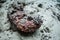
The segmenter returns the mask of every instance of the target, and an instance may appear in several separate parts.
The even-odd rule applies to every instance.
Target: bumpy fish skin
[[[41,19],[37,19],[37,20],[31,17],[32,16],[27,16],[27,14],[26,14],[22,11],[16,11],[16,12],[12,14],[11,13],[9,17],[12,22],[17,26],[18,30],[19,30],[23,32],[33,32],[40,27],[41,27],[42,20]],[[28,18],[23,18],[26,17]]]

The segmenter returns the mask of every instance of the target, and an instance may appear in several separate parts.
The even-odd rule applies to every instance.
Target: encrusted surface
[[[0,40],[60,40],[60,33],[59,30],[60,30],[60,21],[59,20],[60,20],[60,16],[59,15],[60,15],[60,6],[59,5],[60,5],[60,3],[56,2],[56,0],[53,1],[52,0],[6,0],[6,1],[1,0],[4,2],[0,4]],[[8,14],[12,13],[13,14],[12,11],[15,13],[15,11],[19,10],[19,11],[25,11],[23,13],[21,16],[23,16],[24,13],[27,14],[27,16],[29,16],[28,20],[31,20],[29,19],[30,17],[35,18],[36,21],[38,18],[40,19],[41,18],[43,20],[43,23],[39,29],[36,30],[36,32],[31,35],[30,34],[28,36],[25,36],[23,34],[20,34],[19,32],[11,30],[14,29],[15,30],[14,28],[16,27],[14,25],[11,25],[11,24],[7,16],[8,16]],[[21,19],[21,21],[20,21],[22,24],[25,23],[26,20],[25,19]],[[27,24],[28,22],[31,22],[31,24],[33,24],[33,22],[30,21],[27,21]],[[27,17],[23,17],[23,18],[27,18]],[[37,24],[39,20],[37,21]],[[59,4],[58,6],[57,4]],[[17,10],[15,10],[16,8]],[[12,29],[10,27],[12,27]],[[14,23],[14,22],[12,24]],[[13,10],[14,10],[14,11]],[[38,16],[39,16],[39,17]],[[15,21],[16,22],[16,21]],[[26,26],[26,25],[25,25]]]

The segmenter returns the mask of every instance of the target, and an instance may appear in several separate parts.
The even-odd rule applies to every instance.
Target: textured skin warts
[[[26,15],[28,14],[26,14],[22,11],[17,11],[9,16],[11,21],[17,26],[18,30],[22,31],[23,32],[33,32],[41,26],[42,20],[38,21],[39,19],[35,21],[34,18],[33,18],[29,16]],[[27,17],[28,18],[24,19],[25,15]],[[37,21],[37,22],[36,23],[36,21]]]
[[[17,24],[21,18],[23,18],[25,16],[24,12],[20,11],[18,11],[16,12],[11,15],[10,14],[10,18],[15,25],[17,25]]]
[[[36,25],[32,22],[34,21],[26,21],[26,23],[24,24],[18,24],[18,26],[17,26],[21,31],[28,32],[34,32],[36,28]]]

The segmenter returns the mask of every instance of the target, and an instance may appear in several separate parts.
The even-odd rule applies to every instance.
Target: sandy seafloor
[[[6,2],[2,3],[0,3],[0,7],[1,5],[0,10],[0,40],[60,40],[60,3],[55,0],[6,0]],[[10,13],[13,9],[11,6],[11,4],[13,4],[17,6],[18,6],[18,2],[20,3],[24,3],[27,5],[24,7],[24,11],[27,13],[29,14],[27,15],[31,15],[29,13],[33,12],[33,16],[36,16],[37,14],[40,15],[43,21],[43,23],[39,29],[32,35],[28,36],[23,36],[19,33],[16,31],[8,30],[11,26],[9,21],[8,20],[7,15],[9,12],[10,10]],[[40,4],[42,4],[42,7],[37,6]]]

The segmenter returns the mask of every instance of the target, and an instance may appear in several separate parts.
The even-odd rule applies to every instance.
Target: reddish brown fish
[[[26,14],[22,11],[16,11],[16,12],[10,15],[9,17],[12,22],[17,26],[18,30],[22,31],[23,32],[33,32],[41,26],[42,20],[38,20],[40,21],[36,20],[39,22],[37,22],[33,19],[35,18],[29,17],[26,15],[28,14]],[[26,16],[28,18],[24,19],[25,15]]]

